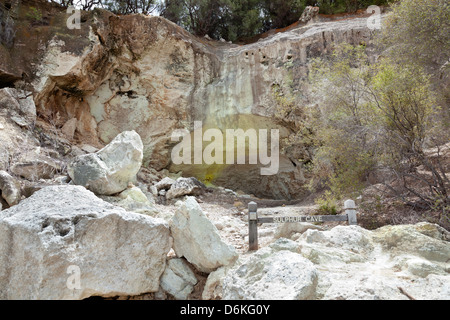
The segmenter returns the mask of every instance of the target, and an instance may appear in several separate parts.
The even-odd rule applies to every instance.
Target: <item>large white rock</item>
[[[235,261],[238,255],[234,247],[225,243],[221,239],[217,229],[206,216],[193,196],[187,198],[179,207],[169,223],[174,243],[173,248],[178,257],[184,257],[200,271],[209,273],[222,266],[228,265]]]
[[[280,250],[268,247],[259,250],[246,259],[239,260],[227,274],[223,282],[223,299],[240,300],[299,300],[314,299],[318,277],[318,273],[313,263],[300,255],[290,250]]]
[[[82,186],[51,186],[40,190],[10,209],[3,211],[0,217],[0,299],[81,299],[91,296],[100,296],[137,295],[158,290],[160,277],[165,268],[167,254],[172,244],[168,225],[164,221],[135,213],[128,212],[103,201]]]
[[[143,154],[143,144],[139,135],[134,131],[124,131],[115,137],[107,146],[95,153],[78,156],[68,165],[68,173],[75,184],[84,186],[95,193],[103,195],[111,195],[122,191],[126,189],[130,181],[134,181],[139,170],[142,164]]]

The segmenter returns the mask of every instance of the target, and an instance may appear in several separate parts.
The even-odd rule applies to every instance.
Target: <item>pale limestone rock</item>
[[[310,229],[303,233],[299,240],[308,244],[313,244],[317,243],[329,247],[347,250],[357,253],[369,252],[374,249],[370,237],[371,233],[369,231],[358,226],[338,226],[326,231],[322,231]]]
[[[223,242],[220,237],[216,228],[206,216],[193,196],[187,198],[179,207],[169,223],[174,242],[173,249],[178,257],[184,257],[200,271],[209,273],[222,266],[228,265],[235,261],[238,256],[234,247]]]
[[[2,211],[0,218],[0,299],[81,299],[96,295],[107,297],[122,295],[135,295],[158,291],[160,277],[165,269],[166,257],[172,243],[168,226],[164,221],[135,213],[128,212],[103,201],[81,186],[50,186],[42,189],[12,208]]]
[[[140,137],[135,131],[125,131],[119,135],[104,148],[95,153],[76,157],[68,166],[68,171],[69,175],[75,184],[84,186],[95,193],[105,195],[111,195],[122,191],[126,189],[129,182],[136,179],[136,175],[142,165],[143,147]]]
[[[230,267],[221,267],[216,270],[210,273],[207,278],[202,294],[202,300],[213,300],[222,299],[223,293],[223,281]]]
[[[406,263],[407,268],[408,272],[416,276],[424,278],[428,276],[430,274],[440,274],[445,275],[446,271],[438,265],[437,264],[427,260],[419,258],[412,258],[414,259],[409,259]]]
[[[408,294],[417,299],[446,299],[450,298],[449,273],[450,267],[447,260],[449,255],[450,243],[442,239],[446,233],[435,225],[421,223],[414,225],[406,225],[386,226],[373,231],[366,230],[357,226],[337,226],[328,231],[308,230],[301,235],[296,241],[300,254],[316,265],[318,270],[318,281],[316,292],[316,299],[381,300],[409,299]]]

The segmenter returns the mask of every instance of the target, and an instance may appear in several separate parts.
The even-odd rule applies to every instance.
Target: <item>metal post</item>
[[[257,216],[257,204],[254,202],[249,202],[248,206],[248,210],[249,232],[249,251],[258,250],[258,240],[257,221],[258,217]]]
[[[350,199],[344,202],[344,207],[346,215],[347,213],[348,221],[349,225],[357,225],[356,210],[356,206],[354,201]]]

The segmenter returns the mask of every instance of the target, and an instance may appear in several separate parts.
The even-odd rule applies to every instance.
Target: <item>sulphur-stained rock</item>
[[[143,145],[140,136],[134,131],[125,131],[116,136],[107,146],[97,152],[76,157],[68,166],[68,171],[69,175],[75,184],[84,186],[95,193],[103,195],[111,195],[125,190],[130,182],[136,180],[136,175],[142,165],[143,153]]]
[[[155,216],[158,212],[155,206],[154,199],[148,196],[138,187],[135,186],[131,188],[128,188],[119,194],[118,197],[104,196],[99,196],[104,200],[121,207],[128,211]]]
[[[165,268],[167,254],[171,247],[171,239],[168,225],[164,221],[135,213],[128,212],[103,201],[81,186],[51,186],[42,189],[12,208],[2,211],[0,218],[0,299],[81,299],[93,296],[139,295],[145,293],[158,291],[160,278]]]
[[[1,170],[0,173],[0,193],[2,198],[7,202],[9,206],[12,206],[18,204],[21,198],[21,192],[20,185],[17,180],[5,171]]]
[[[173,249],[178,257],[184,257],[200,271],[209,273],[222,266],[228,265],[235,261],[238,255],[234,247],[223,242],[216,228],[201,209],[194,197],[189,196],[185,201],[181,203],[175,214],[169,222],[170,228],[174,242]]]
[[[318,273],[313,263],[299,254],[288,250],[280,250],[268,247],[264,247],[250,256],[237,262],[227,274],[223,282],[223,299],[242,300],[268,300],[272,299],[293,300],[305,300],[315,298],[315,294],[318,278]]]

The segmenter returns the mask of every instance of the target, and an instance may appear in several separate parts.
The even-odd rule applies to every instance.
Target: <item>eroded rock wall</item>
[[[276,34],[252,44],[241,46],[197,38],[176,25],[160,17],[137,15],[117,16],[103,10],[95,10],[82,18],[81,29],[76,31],[59,29],[40,49],[41,60],[36,65],[33,84],[38,115],[51,119],[55,126],[62,127],[70,119],[77,119],[75,135],[77,139],[99,147],[109,142],[120,132],[134,130],[141,136],[144,146],[144,165],[160,170],[165,168],[233,189],[239,189],[257,196],[284,199],[298,198],[304,194],[305,179],[302,165],[293,154],[281,154],[278,175],[260,176],[260,165],[205,165],[174,165],[171,160],[171,151],[175,144],[170,138],[175,129],[194,130],[194,121],[202,121],[204,129],[216,128],[225,133],[225,129],[279,129],[281,141],[293,133],[291,129],[278,122],[274,114],[276,106],[273,93],[273,86],[288,86],[297,97],[302,98],[301,81],[307,76],[309,58],[332,52],[333,41],[370,44],[371,35],[366,18],[327,22],[317,22]],[[58,21],[64,18],[63,12]]]

